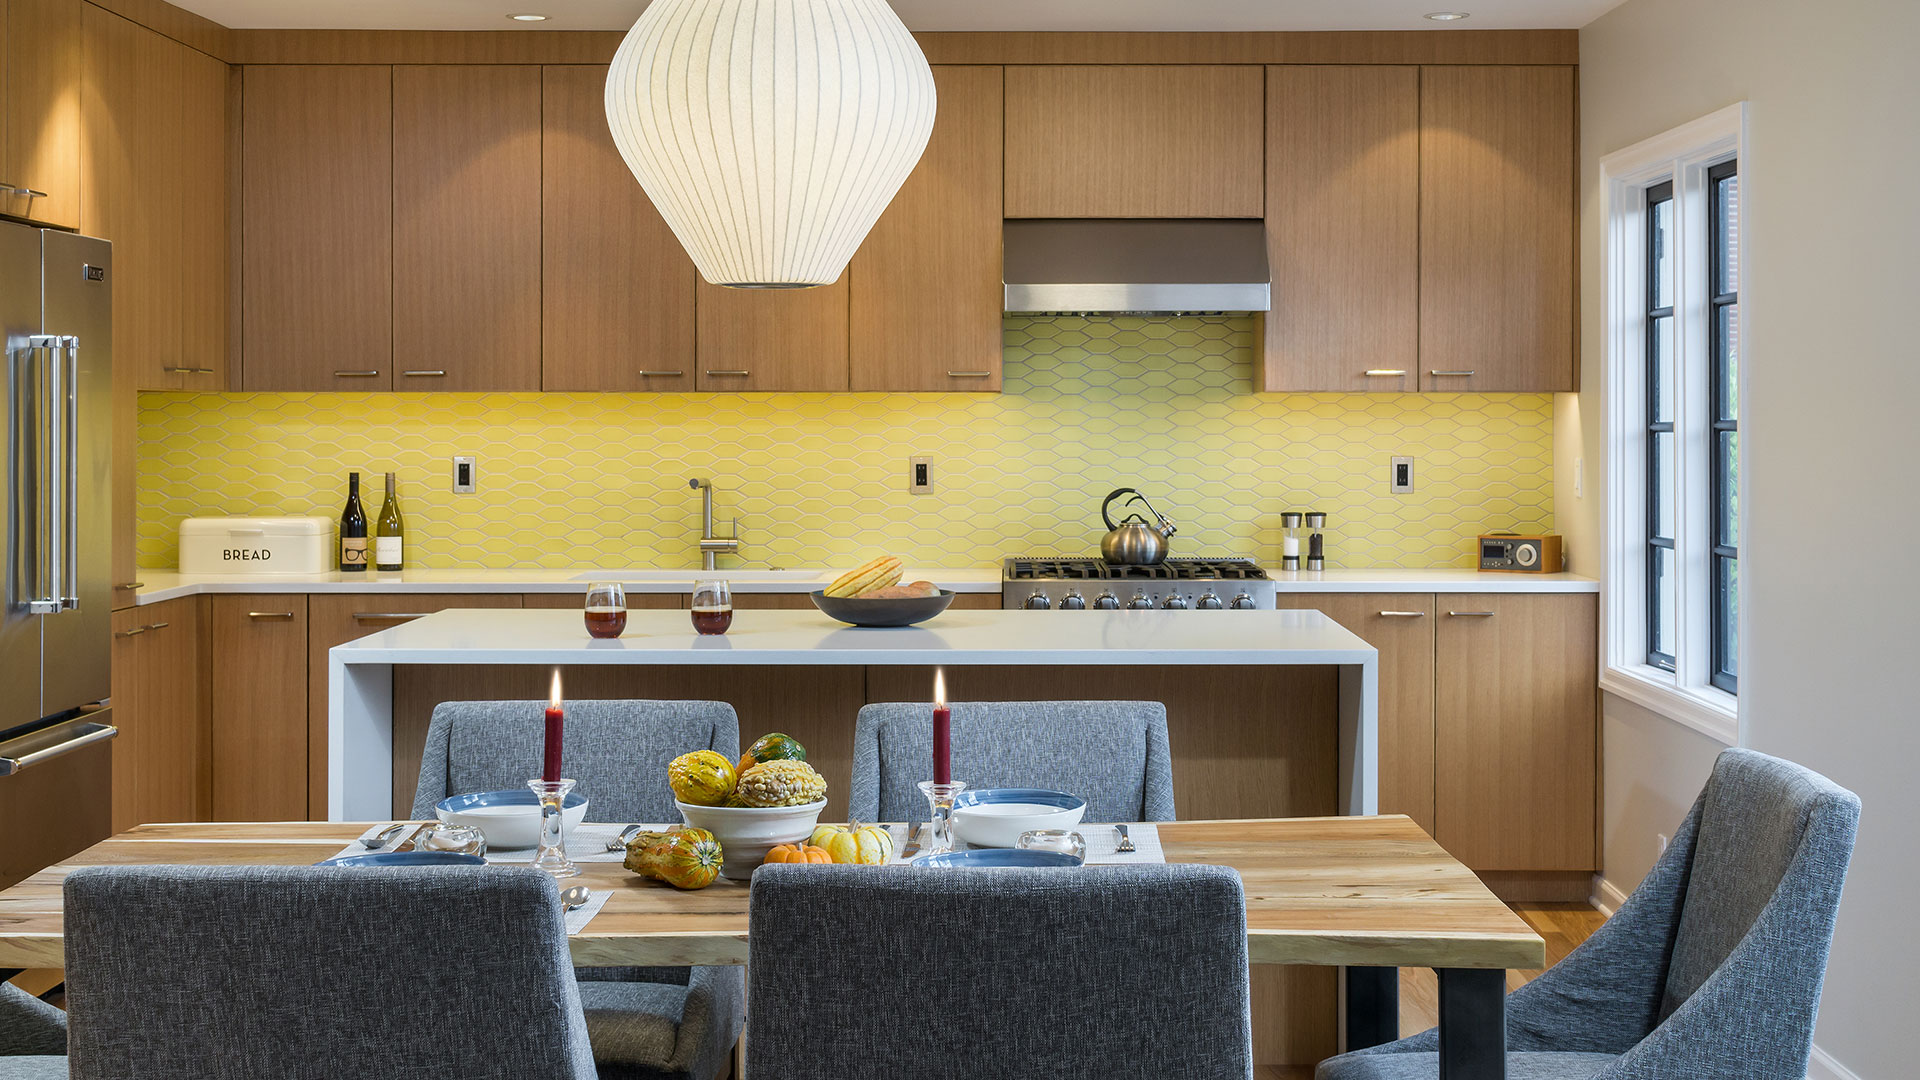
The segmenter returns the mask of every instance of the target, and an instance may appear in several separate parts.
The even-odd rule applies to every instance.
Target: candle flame
[[[550,695],[550,703],[553,708],[559,708],[562,703],[562,693],[560,669],[556,667],[553,671],[552,675]]]
[[[936,668],[934,684],[934,700],[936,708],[945,708],[947,703],[943,669]]]

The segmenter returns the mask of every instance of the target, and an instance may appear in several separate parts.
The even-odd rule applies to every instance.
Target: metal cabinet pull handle
[[[686,372],[677,370],[641,370],[637,374],[643,377],[683,377]]]
[[[352,615],[353,620],[362,621],[395,621],[422,618],[431,613],[423,612],[357,612]]]
[[[400,373],[404,376],[411,377],[444,377],[448,374],[446,370],[437,370],[405,370]]]
[[[704,373],[710,377],[728,376],[731,377],[746,377],[751,375],[750,370],[708,370]]]
[[[146,632],[150,627],[142,626],[125,631],[115,632],[113,636],[117,638],[130,638]]]
[[[252,619],[290,619],[294,618],[294,612],[276,612],[250,611],[246,615]]]
[[[1495,612],[1491,611],[1449,611],[1448,615],[1452,617],[1490,617],[1494,616]]]
[[[0,776],[4,776],[75,751],[89,745],[114,738],[118,728],[93,721],[74,720],[65,722],[0,744]]]
[[[1369,369],[1363,372],[1366,377],[1400,377],[1408,374],[1407,369]]]
[[[215,372],[215,368],[207,367],[194,367],[175,366],[163,368],[164,372],[178,374],[211,374]]]
[[[166,628],[170,626],[170,622],[162,621],[146,625],[146,629],[151,630],[156,630]]]
[[[1430,370],[1428,375],[1439,377],[1470,377],[1475,375],[1476,371],[1472,369],[1465,370]]]
[[[27,187],[14,186],[10,184],[0,184],[0,187],[6,188],[10,194],[31,199],[48,197],[47,193]]]
[[[336,377],[347,378],[370,377],[377,377],[382,373],[378,370],[337,370],[332,374]]]
[[[987,370],[948,370],[947,375],[952,378],[990,378],[994,372]]]
[[[131,583],[116,584],[112,587],[116,590],[137,590],[145,587],[145,582],[129,582]]]
[[[1381,611],[1379,616],[1393,618],[1415,618],[1424,617],[1428,613],[1421,611]]]

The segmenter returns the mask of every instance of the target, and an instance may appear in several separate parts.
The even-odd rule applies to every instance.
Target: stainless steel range
[[[1166,609],[1187,610],[1271,609],[1275,606],[1275,585],[1263,569],[1250,559],[1171,558],[1154,565],[1120,565],[1093,558],[1032,557],[1006,559],[1003,569],[1003,610],[1066,610]]]

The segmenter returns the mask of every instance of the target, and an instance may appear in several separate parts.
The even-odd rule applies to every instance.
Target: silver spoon
[[[576,884],[562,891],[561,896],[563,910],[570,911],[585,905],[591,897],[590,889],[585,884]]]
[[[397,822],[391,825],[370,837],[363,838],[361,842],[367,849],[372,850],[383,848],[394,839],[397,834],[403,829],[406,823]]]

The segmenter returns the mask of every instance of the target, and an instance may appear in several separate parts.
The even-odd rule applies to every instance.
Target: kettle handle
[[[1159,523],[1158,530],[1166,537],[1170,537],[1177,532],[1176,526],[1155,508],[1151,504],[1143,495],[1136,493],[1135,499],[1129,500],[1129,504],[1134,501],[1140,502],[1154,517]]]
[[[1137,490],[1129,487],[1124,487],[1112,491],[1104,500],[1101,507],[1102,520],[1110,531],[1118,528],[1109,515],[1108,508],[1116,499],[1123,495],[1132,494],[1137,498],[1142,498]]]

